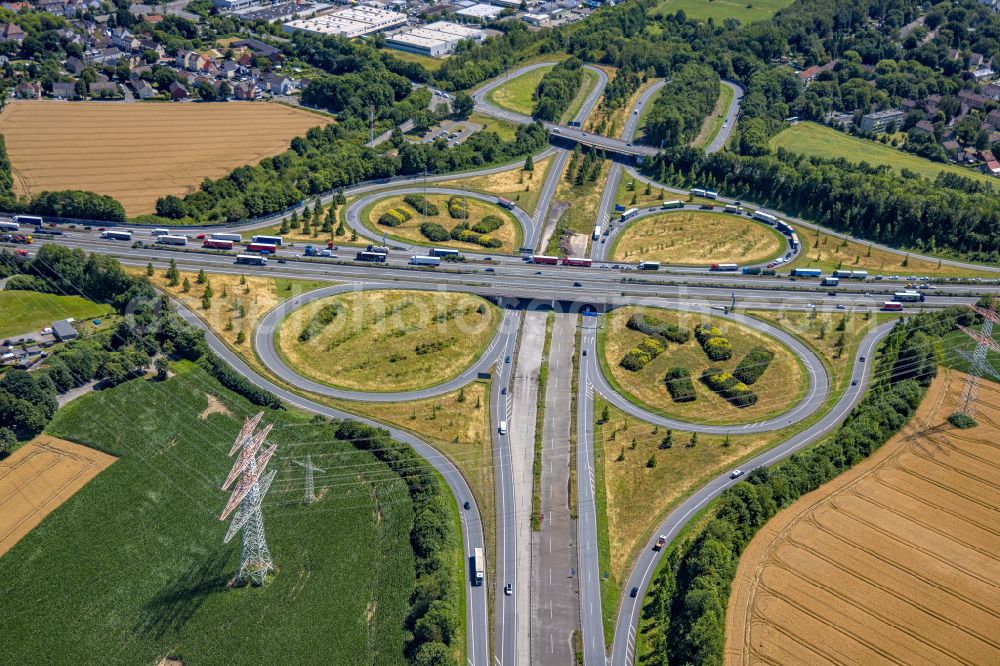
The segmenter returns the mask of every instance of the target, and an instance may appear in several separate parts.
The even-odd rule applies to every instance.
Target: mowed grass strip
[[[529,116],[533,114],[535,105],[534,94],[540,81],[554,66],[542,66],[509,79],[489,93],[488,100],[497,106],[518,113]]]
[[[232,663],[233,655],[252,655],[253,662],[311,664],[403,664],[404,624],[415,579],[415,562],[408,535],[414,518],[406,484],[373,456],[334,439],[330,427],[312,424],[303,413],[271,410],[263,418],[275,426],[268,439],[279,447],[269,467],[279,472],[263,505],[267,538],[277,569],[264,588],[226,589],[239,564],[239,538],[223,545],[227,524],[218,519],[228,494],[218,488],[234,461],[227,455],[244,417],[259,411],[190,363],[175,364],[175,376],[164,382],[136,380],[82,397],[58,411],[48,430],[55,436],[78,441],[120,458],[0,558],[0,611],[5,616],[4,662],[22,664],[155,664],[168,655],[188,664]],[[303,470],[291,461],[307,456],[326,471],[316,475],[317,503],[303,506]],[[210,396],[224,405],[224,412],[206,413]]]
[[[635,261],[646,260],[685,265],[704,265],[715,262],[758,263],[782,254],[786,246],[785,238],[772,228],[740,216],[694,211],[679,211],[642,218],[633,223],[617,235],[612,245],[611,256],[614,261]]]
[[[599,337],[601,360],[610,381],[632,401],[656,413],[695,423],[736,424],[752,423],[787,411],[801,398],[806,388],[806,376],[790,349],[772,338],[740,324],[717,317],[652,308],[630,306],[614,310],[607,316],[605,328]],[[759,345],[771,350],[775,355],[765,372],[751,388],[759,397],[757,404],[742,408],[734,407],[698,379],[707,368],[715,366],[731,372],[750,349]],[[640,370],[633,372],[621,367],[620,360],[645,338],[645,334],[627,328],[626,324],[631,315],[637,312],[690,329],[692,336],[686,344],[669,343],[666,350]],[[718,328],[733,347],[732,359],[711,362],[694,337],[694,328],[699,323],[709,323]],[[664,382],[665,372],[674,367],[683,367],[689,369],[697,397],[695,401],[674,404]]]
[[[451,180],[438,183],[441,188],[463,188],[473,191],[493,194],[514,201],[521,209],[530,214],[534,214],[542,186],[554,158],[548,157],[534,162],[534,171],[524,171],[521,166],[497,173],[481,176]]]
[[[692,19],[706,21],[711,18],[717,24],[721,24],[725,19],[730,18],[736,19],[745,24],[767,19],[774,15],[777,11],[791,4],[793,0],[753,0],[749,2],[741,0],[676,0],[662,0],[650,10],[650,14],[670,14],[683,10],[688,19]]]
[[[517,252],[524,233],[514,216],[500,206],[469,197],[464,197],[468,207],[469,216],[467,220],[454,219],[449,215],[447,203],[452,195],[427,194],[427,200],[438,208],[440,214],[433,216],[423,216],[403,200],[403,196],[390,196],[376,202],[362,211],[360,217],[369,229],[380,235],[384,233],[389,237],[409,243],[446,247],[475,252],[513,254]],[[474,226],[490,214],[504,220],[504,224],[496,230],[483,235],[497,239],[503,244],[497,248],[487,248],[475,243],[462,242],[450,239],[438,242],[431,241],[422,233],[420,227],[425,222],[438,224],[449,231],[464,221]],[[387,211],[401,208],[411,214],[411,219],[394,228],[378,224],[379,218]]]
[[[887,165],[898,173],[905,168],[933,181],[941,171],[959,175],[978,181],[994,184],[998,182],[996,178],[971,169],[935,162],[874,141],[858,138],[812,122],[800,122],[772,137],[770,144],[774,149],[780,147],[789,151],[812,157],[819,157],[831,159],[842,158],[855,163],[865,162],[873,166]]]
[[[24,101],[8,104],[0,115],[0,133],[4,136],[14,173],[15,192],[23,196],[46,190],[82,189],[109,195],[120,201],[130,216],[154,212],[156,198],[169,194],[181,196],[196,190],[204,178],[220,178],[235,168],[287,150],[292,139],[313,127],[330,123],[330,118],[280,104],[231,102],[224,104],[73,104],[56,101]]]
[[[53,321],[69,318],[81,320],[104,316],[111,311],[108,306],[95,303],[78,296],[65,296],[18,290],[0,291],[0,339],[23,334],[35,333],[42,328],[50,326]]]
[[[414,390],[434,386],[455,377],[477,360],[494,336],[501,319],[501,312],[488,301],[472,294],[400,290],[376,290],[340,294],[312,302],[293,312],[283,321],[276,334],[276,347],[289,365],[308,377],[330,385],[351,390],[392,392]],[[322,308],[329,305],[339,308],[337,316],[306,342],[300,341],[300,334]]]

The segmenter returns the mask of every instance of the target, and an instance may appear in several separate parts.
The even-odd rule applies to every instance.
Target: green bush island
[[[410,206],[419,213],[426,216],[437,216],[440,212],[437,206],[429,201],[424,195],[416,194],[409,194],[404,197],[404,202]]]
[[[450,235],[453,240],[469,243],[477,244],[487,248],[498,248],[502,246],[502,242],[498,239],[493,238],[476,232],[471,229],[466,221],[459,224],[451,231]]]
[[[673,401],[677,403],[690,402],[696,400],[696,391],[688,369],[681,367],[674,367],[667,372],[664,380],[667,389],[670,394]]]
[[[707,326],[703,324],[698,324],[695,328],[695,336],[710,360],[715,361],[727,360],[731,358],[733,353],[732,347],[728,340],[721,335],[721,331],[717,328],[713,326]]]
[[[429,240],[433,242],[440,242],[448,240],[451,236],[447,229],[439,224],[431,222],[423,222],[420,227],[421,234]]]
[[[737,407],[746,407],[755,404],[758,399],[757,395],[744,383],[738,380],[731,372],[715,367],[706,370],[702,375],[701,379],[707,386],[733,405]]]
[[[666,348],[663,342],[654,337],[650,336],[643,339],[638,346],[627,352],[620,363],[622,367],[633,372],[641,369],[650,362],[665,351]]]
[[[393,227],[398,227],[412,218],[411,214],[407,211],[403,209],[391,209],[382,214],[378,219],[378,223],[384,226]]]
[[[481,234],[487,234],[497,230],[503,226],[504,221],[501,217],[494,215],[486,215],[483,219],[472,226],[472,230]]]
[[[744,357],[733,371],[733,375],[740,381],[747,385],[752,385],[761,377],[768,367],[774,357],[774,353],[763,346],[758,346],[751,349]]]
[[[663,322],[657,318],[640,313],[636,313],[631,316],[627,322],[626,326],[630,329],[638,331],[649,335],[662,337],[667,341],[674,342],[678,344],[685,344],[690,338],[690,331],[673,324],[668,324]]]
[[[448,199],[447,205],[449,214],[453,219],[468,220],[469,214],[468,201],[463,197],[457,196],[453,196]]]

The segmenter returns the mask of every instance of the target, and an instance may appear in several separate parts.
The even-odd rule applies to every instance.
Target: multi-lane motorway
[[[455,390],[482,372],[494,373],[490,400],[496,488],[495,578],[484,586],[467,585],[467,644],[470,665],[551,663],[545,655],[567,654],[564,644],[557,652],[554,642],[575,620],[554,612],[537,630],[551,637],[529,636],[535,611],[527,611],[528,580],[540,574],[532,564],[556,569],[575,557],[578,594],[559,595],[559,604],[576,603],[586,665],[605,664],[608,654],[603,628],[594,488],[593,397],[595,392],[636,417],[663,426],[709,433],[775,430],[815,415],[830,396],[830,380],[821,361],[809,347],[777,327],[724,310],[736,297],[741,307],[833,311],[839,306],[874,310],[881,296],[900,288],[900,283],[888,280],[843,288],[832,298],[815,283],[791,282],[787,278],[711,274],[700,268],[680,267],[648,274],[603,264],[607,245],[597,241],[592,248],[593,267],[539,266],[516,257],[469,254],[470,262],[423,270],[405,266],[411,254],[423,253],[423,245],[392,243],[388,265],[364,265],[351,261],[356,247],[327,260],[290,256],[295,248],[282,249],[282,261],[259,267],[234,266],[232,255],[101,241],[95,233],[76,230],[54,239],[38,238],[37,243],[55,242],[115,256],[127,264],[164,266],[173,258],[181,269],[305,278],[336,283],[288,301],[264,317],[254,336],[254,349],[264,366],[285,384],[320,395],[373,402],[410,400]],[[604,311],[629,303],[728,317],[782,342],[803,361],[808,381],[805,396],[785,414],[753,424],[729,425],[684,423],[643,409],[617,393],[605,377],[598,356],[597,336]],[[344,390],[305,378],[286,365],[275,349],[274,331],[290,310],[315,299],[348,290],[381,288],[461,290],[489,297],[505,309],[498,332],[479,359],[459,375],[430,388],[411,392],[361,392]],[[546,465],[577,466],[578,514],[574,531],[568,518],[546,526],[545,543],[572,549],[533,560],[528,530],[531,484],[522,477],[533,446],[533,418],[512,435],[510,424],[527,416],[518,412],[512,392],[531,379],[513,375],[522,359],[541,354],[537,335],[518,338],[524,322],[521,310],[553,308],[571,312],[560,316],[556,338],[561,346],[553,357],[553,383],[544,399],[553,411],[567,409],[569,361],[575,354],[579,364],[576,423],[570,426],[567,413],[547,414],[544,440],[549,449]],[[624,590],[639,589],[635,598],[623,594],[610,654],[611,664],[633,664],[635,629],[644,594],[659,558],[649,543],[632,565]],[[424,179],[404,178],[352,187],[346,194],[356,198],[346,211],[347,223],[361,236],[381,240],[361,219],[362,210],[381,197],[411,193],[459,194],[492,202],[492,196],[430,185],[456,175],[440,174]],[[426,443],[399,428],[387,428],[395,438],[410,444],[444,476],[460,506],[468,500],[470,509],[461,511],[465,555],[486,546],[478,507],[460,470]],[[856,363],[857,385],[849,387],[833,408],[794,436],[747,463],[747,468],[769,465],[831,431],[860,399],[868,383],[868,364]],[[569,152],[555,146],[535,156],[555,155],[533,216],[517,208],[512,211],[524,232],[524,245],[538,249],[553,222],[548,213]],[[300,408],[340,418],[358,418],[322,405],[261,377],[211,333],[192,312],[179,308],[188,320],[204,329],[211,348],[250,380]],[[649,146],[631,146],[643,108],[664,84],[660,81],[646,90],[629,114],[622,139],[587,136],[579,128],[547,124],[552,135],[602,145],[619,154],[653,154]],[[734,481],[723,474],[693,493],[648,537],[673,536],[694,515]],[[928,295],[924,307],[971,303],[979,293],[997,291],[991,286],[944,284]],[[481,87],[473,96],[481,112],[520,123],[531,119],[490,104],[488,93],[517,75],[552,63],[537,63]],[[597,223],[610,220],[621,175],[625,169],[639,181],[647,180],[628,166],[615,163],[603,194]],[[721,150],[735,125],[743,90],[737,83],[723,82],[735,91],[722,128],[707,149]],[[608,80],[603,70],[588,66],[598,81],[574,119],[581,123],[594,108]],[[553,456],[569,427],[577,428],[577,460]],[[881,326],[863,340],[860,355],[870,355],[889,328]],[[565,483],[566,476],[548,466],[542,484]],[[280,215],[234,228],[242,232],[277,223]],[[493,594],[495,632],[490,646],[488,594]],[[570,342],[578,312],[581,328],[580,349]],[[511,168],[507,165],[474,171],[470,176],[495,173]],[[781,215],[796,225],[810,228],[810,223]],[[137,239],[152,241],[145,230],[136,229]],[[564,499],[556,493],[556,504],[545,505],[555,512]],[[507,433],[500,433],[499,422],[508,421]],[[944,261],[957,267],[991,270]],[[503,593],[510,582],[513,594]]]

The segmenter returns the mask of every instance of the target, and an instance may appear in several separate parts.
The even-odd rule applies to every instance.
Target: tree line
[[[854,236],[892,245],[914,248],[919,251],[938,252],[972,260],[991,262],[1000,261],[1000,213],[991,187],[954,174],[940,176],[933,182],[905,170],[898,175],[887,166],[873,167],[840,159],[809,158],[779,149],[775,154],[746,155],[724,152],[707,155],[695,149],[680,147],[663,152],[649,163],[650,172],[665,181],[710,187],[737,198],[745,198]]]
[[[817,446],[795,455],[773,467],[755,469],[746,480],[725,491],[718,501],[715,515],[700,532],[669,548],[654,579],[644,614],[652,623],[650,652],[638,656],[643,665],[690,664],[719,664],[723,663],[725,617],[729,595],[741,553],[764,524],[783,508],[867,458],[903,426],[916,409],[935,374],[939,339],[953,329],[956,323],[973,324],[975,316],[965,309],[953,309],[924,313],[899,322],[883,343],[881,356],[873,373],[874,381],[868,393],[832,436]]]
[[[553,121],[558,121],[567,110],[580,89],[583,79],[583,64],[578,58],[570,58],[561,62],[544,74],[538,84],[534,93],[535,106],[533,116],[536,120]]]

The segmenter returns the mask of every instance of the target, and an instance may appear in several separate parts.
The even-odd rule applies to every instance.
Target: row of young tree
[[[937,348],[941,337],[954,329],[956,323],[973,324],[974,316],[965,309],[953,309],[919,314],[899,322],[884,342],[870,391],[828,440],[771,468],[759,468],[721,495],[715,515],[700,532],[669,548],[651,586],[651,598],[644,608],[645,618],[653,623],[651,649],[639,659],[643,665],[690,664],[719,664],[723,662],[725,615],[731,586],[742,551],[761,527],[781,509],[873,454],[879,447],[900,430],[919,405],[927,386],[936,374]]]
[[[943,173],[933,182],[905,170],[898,175],[888,167],[872,167],[847,161],[805,157],[779,149],[776,153],[754,156],[723,152],[707,155],[695,149],[683,147],[665,151],[649,163],[650,172],[665,181],[711,187],[734,197],[743,198],[814,221],[829,228],[874,241],[931,252],[940,252],[978,261],[995,262],[1000,260],[1000,211],[991,187],[960,176]]]

